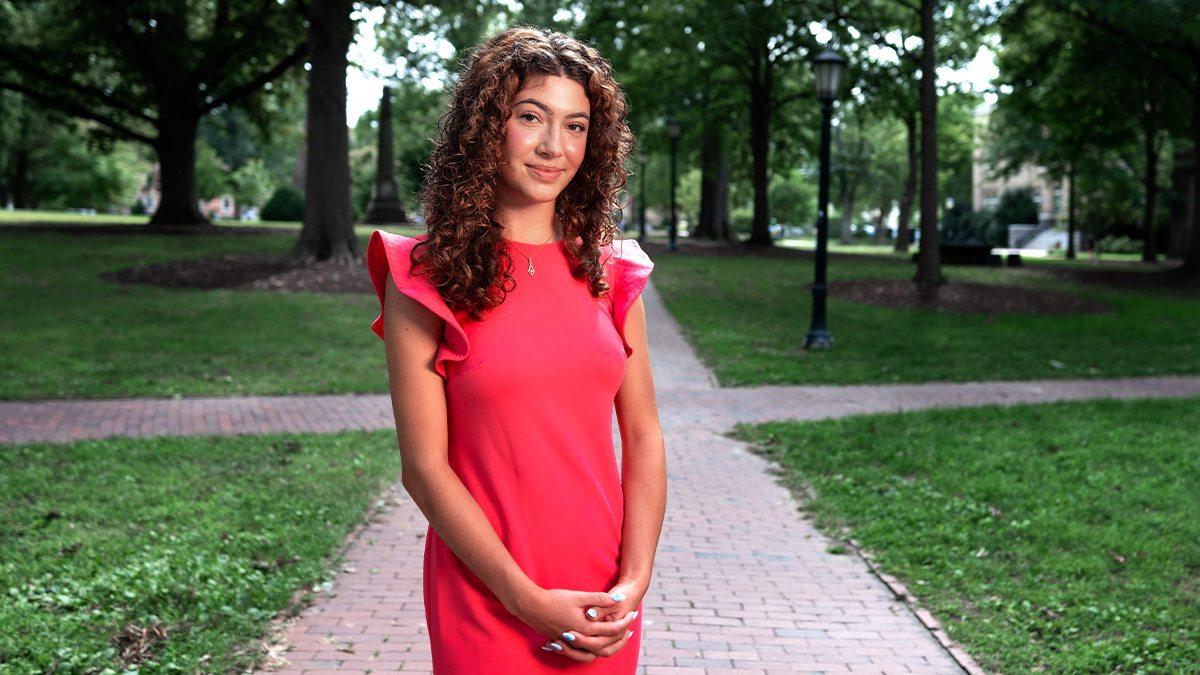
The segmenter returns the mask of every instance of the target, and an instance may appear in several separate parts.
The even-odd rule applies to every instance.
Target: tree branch
[[[253,31],[247,31],[242,39],[229,42],[221,41],[220,38],[225,35],[228,25],[228,8],[226,0],[222,0],[218,7],[217,15],[214,21],[212,32],[213,39],[206,49],[206,56],[195,70],[195,78],[197,82],[207,82],[211,76],[222,68],[233,59],[235,55],[240,54],[246,45],[257,39]],[[250,21],[254,22],[259,17],[266,15],[273,0],[263,0],[257,11],[246,15],[251,17]]]
[[[1163,68],[1167,75],[1181,84],[1186,91],[1193,86],[1188,76],[1179,73],[1174,70],[1170,62],[1160,57],[1154,52],[1146,48],[1147,40],[1142,36],[1136,34],[1120,25],[1087,11],[1075,2],[1065,6],[1060,2],[1055,2],[1051,5],[1058,10],[1091,26],[1105,31],[1122,39],[1125,45],[1138,51],[1146,57]],[[1198,52],[1194,49],[1190,49],[1185,45],[1179,45],[1168,43],[1157,43],[1171,50],[1183,51],[1194,55]]]
[[[9,63],[16,71],[34,76],[35,78],[62,89],[72,91],[83,96],[100,99],[101,104],[143,120],[152,124],[156,124],[156,119],[133,106],[118,100],[102,89],[77,82],[72,78],[52,71],[42,66],[40,62],[53,62],[54,58],[33,54],[29,55],[38,59],[27,59],[16,51],[0,44],[0,63]]]
[[[786,105],[796,100],[811,98],[815,98],[815,92],[801,91],[797,91],[785,96],[775,96],[771,106],[772,113],[776,112]]]
[[[267,83],[273,81],[293,66],[302,61],[307,54],[308,49],[307,40],[297,45],[291,52],[272,68],[240,86],[225,94],[214,98],[211,102],[205,103],[200,106],[200,112],[203,114],[258,91]]]
[[[157,143],[157,138],[138,132],[108,116],[90,109],[74,101],[55,97],[21,83],[0,81],[0,89],[7,89],[19,92],[48,106],[68,113],[78,117],[89,119],[101,123],[121,136],[153,146]]]

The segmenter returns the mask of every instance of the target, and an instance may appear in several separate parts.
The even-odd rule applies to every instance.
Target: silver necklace
[[[514,247],[522,256],[527,258],[528,263],[527,272],[532,277],[535,273],[535,269],[530,256],[526,256],[525,253],[515,246],[516,243],[514,239]],[[553,231],[549,238],[543,243],[538,245],[538,249],[534,253],[535,257],[540,248],[544,246],[553,238],[554,234]]]

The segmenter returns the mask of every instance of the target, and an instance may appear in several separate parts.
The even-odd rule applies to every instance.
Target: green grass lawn
[[[983,315],[877,307],[829,297],[827,325],[835,340],[832,351],[803,350],[802,342],[811,322],[811,263],[805,259],[725,257],[658,253],[653,278],[670,312],[678,319],[689,339],[724,387],[769,384],[840,384],[1126,376],[1200,373],[1200,295],[1185,296],[1086,286],[1054,278],[1037,268],[944,267],[948,279],[1036,287],[1082,294],[1109,302],[1115,309],[1109,314],[1043,315]],[[865,257],[833,257],[829,264],[829,282],[855,278],[912,278],[912,265]]]
[[[0,368],[7,376],[0,380],[0,398],[155,396],[313,393],[387,391],[381,342],[368,329],[379,307],[373,293],[351,294],[175,289],[136,284],[122,285],[100,280],[99,273],[134,265],[244,251],[286,252],[295,240],[287,235],[188,236],[158,235],[117,236],[99,235],[78,236],[56,232],[7,232],[0,228],[0,303],[7,309],[0,317]],[[360,231],[364,250],[369,227]]]
[[[101,281],[99,274],[133,265],[246,251],[287,252],[294,240],[292,233],[202,236],[140,235],[93,235],[0,229],[0,370],[0,399],[386,392],[386,380],[381,343],[368,329],[379,308],[373,293],[348,294],[176,289]],[[948,267],[948,277],[1071,290],[1104,298],[1117,308],[1111,315],[979,316],[882,308],[829,299],[829,324],[836,343],[830,352],[807,352],[800,345],[809,325],[812,265],[803,259],[713,257],[656,253],[654,279],[668,306],[724,386],[793,383],[852,383],[1113,376],[1200,372],[1200,297],[1076,287],[1033,269]],[[912,266],[880,257],[833,257],[830,278],[909,277]],[[364,249],[371,226],[357,228]]]
[[[1193,672],[1200,659],[1200,462],[1196,441],[1200,422],[1200,398],[1170,400],[1075,402],[860,416],[830,421],[739,426],[733,435],[759,445],[757,450],[785,467],[785,484],[813,495],[806,505],[819,528],[837,537],[845,531],[873,554],[886,572],[896,575],[985,669],[994,672]]]
[[[383,489],[399,477],[399,459],[393,431],[308,435],[128,439],[8,446],[0,454],[0,601],[0,670],[7,672],[122,672],[115,639],[126,626],[164,626],[167,638],[151,642],[152,663],[142,664],[141,672],[238,672],[258,655],[253,643],[278,611],[293,611],[295,591],[330,580],[337,548]]]

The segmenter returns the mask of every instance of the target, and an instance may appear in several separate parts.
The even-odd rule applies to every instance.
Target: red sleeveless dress
[[[505,240],[513,260],[516,285],[501,304],[477,321],[450,309],[425,277],[410,275],[410,250],[425,234],[408,237],[376,230],[369,239],[366,263],[382,309],[370,328],[382,339],[384,284],[389,270],[399,290],[422,303],[446,322],[435,366],[444,379],[448,413],[448,460],[522,570],[540,587],[605,592],[618,581],[623,515],[623,492],[612,433],[614,402],[631,349],[624,332],[625,317],[647,282],[653,264],[634,239],[616,240],[600,254],[612,291],[601,298],[592,297],[586,283],[571,276],[564,242],[537,245]],[[437,675],[532,675],[561,672],[624,675],[637,672],[643,612],[629,626],[635,633],[618,654],[584,663],[540,648],[549,640],[512,615],[468,567],[463,564],[430,526],[424,551],[423,590],[434,671]],[[528,275],[526,258],[513,247],[532,257],[536,274]]]

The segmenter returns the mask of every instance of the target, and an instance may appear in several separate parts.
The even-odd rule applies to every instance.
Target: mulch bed
[[[163,226],[135,223],[108,223],[102,224],[35,222],[33,223],[5,223],[0,226],[1,230],[28,231],[50,231],[82,236],[94,236],[164,234],[184,236],[205,235],[250,235],[279,234],[295,237],[299,229],[284,227],[211,225]]]
[[[294,291],[338,293],[374,293],[373,287],[367,274],[365,263],[348,267],[332,262],[319,262],[305,267],[276,255],[252,253],[243,253],[189,260],[184,260],[130,267],[100,275],[106,280],[127,283],[146,284],[179,288]]]
[[[925,299],[920,296],[917,284],[910,279],[854,279],[830,281],[827,285],[830,297],[879,306],[904,309],[931,309],[974,314],[1034,314],[1103,313],[1111,311],[1111,305],[1090,298],[1051,290],[968,282],[951,281],[939,286],[935,299]]]
[[[1045,267],[1045,272],[1057,277],[1092,285],[1131,290],[1163,292],[1184,295],[1200,295],[1200,274],[1190,274],[1175,263],[1159,263],[1150,270],[1101,268],[1097,269]]]

